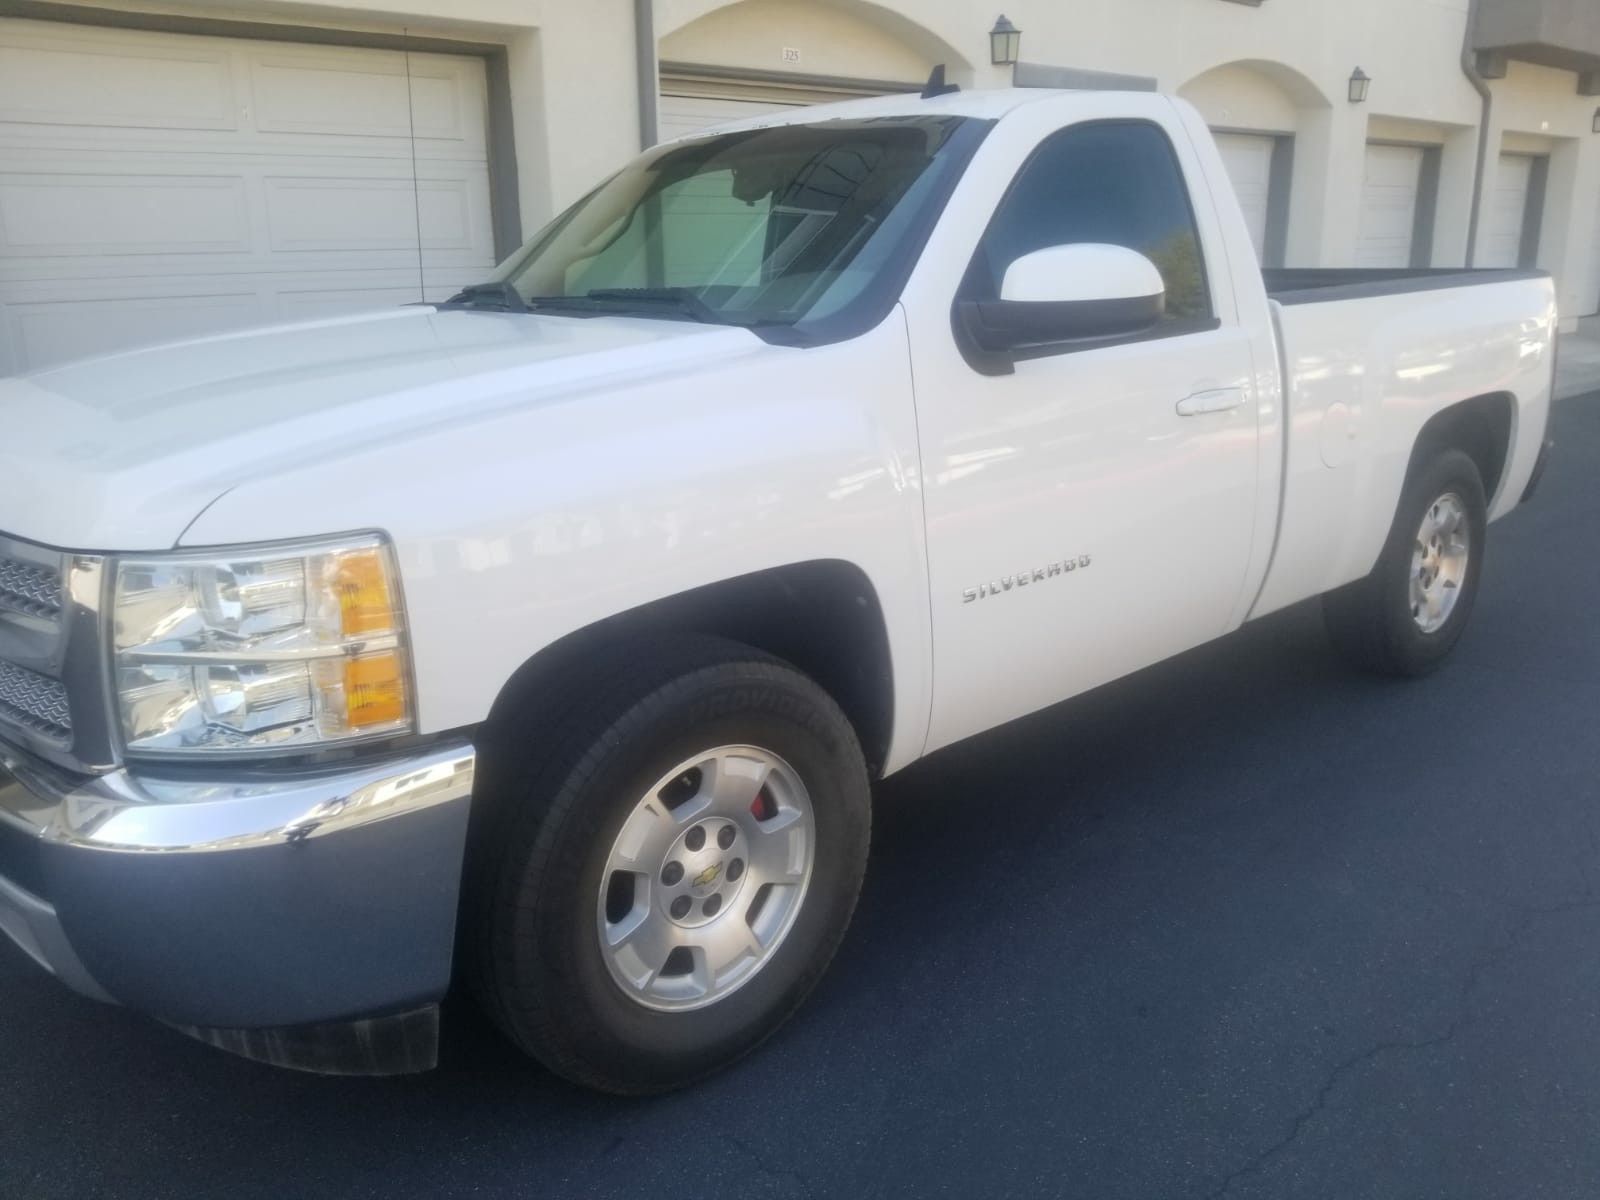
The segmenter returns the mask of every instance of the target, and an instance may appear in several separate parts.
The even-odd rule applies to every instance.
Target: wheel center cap
[[[656,903],[674,924],[684,927],[698,927],[729,911],[735,898],[741,893],[749,859],[748,839],[737,821],[714,815],[697,822],[673,841],[657,873]]]

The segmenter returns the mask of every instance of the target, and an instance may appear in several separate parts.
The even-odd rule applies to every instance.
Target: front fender
[[[375,527],[393,538],[401,569],[424,733],[480,723],[512,672],[545,646],[600,620],[703,585],[793,563],[836,558],[859,566],[882,600],[894,676],[895,712],[885,771],[916,758],[925,739],[931,671],[924,535],[911,378],[904,321],[897,307],[882,324],[854,340],[808,349],[769,346],[752,337],[746,350],[718,361],[670,368],[628,384],[489,403],[425,438],[358,446],[244,485],[217,500],[186,532],[184,545],[222,545]]]

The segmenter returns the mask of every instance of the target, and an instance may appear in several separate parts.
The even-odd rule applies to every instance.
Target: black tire
[[[1483,483],[1475,461],[1457,449],[1440,450],[1409,473],[1390,533],[1377,563],[1368,576],[1323,596],[1325,626],[1335,647],[1355,665],[1370,672],[1390,676],[1422,676],[1438,668],[1457,643],[1471,617],[1482,569],[1486,541],[1487,517]],[[1466,568],[1458,596],[1443,626],[1426,633],[1413,618],[1409,591],[1416,534],[1430,506],[1449,492],[1462,498],[1470,538]]]
[[[524,723],[501,721],[499,754],[517,767],[497,772],[492,817],[470,863],[463,932],[471,985],[488,1013],[514,1043],[558,1074],[583,1086],[621,1094],[643,1094],[681,1087],[734,1062],[778,1029],[817,983],[846,932],[863,879],[870,835],[870,793],[863,755],[850,723],[830,697],[802,673],[747,646],[709,637],[692,636],[632,644],[586,662],[563,701]],[[659,1012],[628,996],[607,970],[596,933],[596,904],[608,853],[624,821],[655,781],[690,756],[730,743],[754,745],[776,754],[792,767],[808,791],[815,823],[814,866],[797,916],[770,958],[748,982],[705,1008]]]

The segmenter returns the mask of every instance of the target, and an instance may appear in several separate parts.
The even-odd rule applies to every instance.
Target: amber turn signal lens
[[[386,725],[404,719],[407,714],[405,678],[401,658],[395,651],[348,659],[344,665],[344,694],[347,727],[352,731],[378,725]]]
[[[347,637],[395,631],[397,625],[395,609],[382,551],[376,548],[352,551],[339,555],[336,561],[334,584],[340,607],[342,634]]]

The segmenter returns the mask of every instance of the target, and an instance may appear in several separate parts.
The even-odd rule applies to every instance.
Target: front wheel
[[[1442,450],[1408,478],[1388,540],[1373,571],[1366,577],[1324,596],[1324,618],[1333,644],[1357,665],[1381,675],[1420,676],[1437,668],[1460,639],[1474,605],[1484,554],[1487,525],[1486,503],[1480,472],[1472,459],[1460,450]]]
[[[600,1090],[637,1094],[684,1085],[739,1058],[777,1028],[815,985],[843,936],[862,882],[870,829],[868,780],[862,755],[848,720],[820,687],[785,664],[733,643],[699,638],[633,651],[594,676],[612,681],[564,708],[550,728],[526,730],[527,766],[522,782],[494,799],[512,809],[503,834],[479,862],[487,884],[474,912],[480,998],[511,1039],[561,1075]]]

